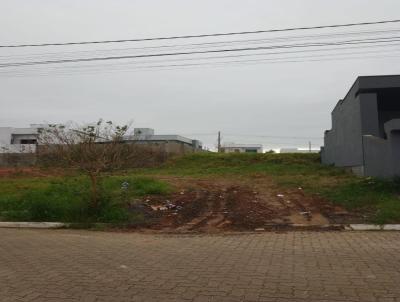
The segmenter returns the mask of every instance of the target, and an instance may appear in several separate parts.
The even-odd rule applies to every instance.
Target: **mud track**
[[[163,177],[162,179],[169,182],[176,188],[176,192],[167,197],[153,196],[147,196],[143,201],[155,210],[148,212],[154,223],[150,224],[151,229],[167,231],[188,232],[206,232],[233,231],[277,228],[299,224],[311,226],[327,225],[336,223],[357,222],[361,219],[357,214],[347,212],[342,208],[334,205],[319,197],[305,194],[302,188],[290,189],[281,189],[267,178],[248,180],[220,179],[216,180]]]

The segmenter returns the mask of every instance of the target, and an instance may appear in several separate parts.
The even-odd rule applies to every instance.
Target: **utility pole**
[[[309,153],[311,153],[311,141],[309,141]]]
[[[219,130],[218,132],[218,136],[217,151],[218,153],[221,152],[221,134]]]

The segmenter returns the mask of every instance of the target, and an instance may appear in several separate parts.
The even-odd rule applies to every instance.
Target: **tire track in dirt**
[[[176,187],[177,192],[167,198],[158,196],[147,197],[150,205],[159,204],[173,204],[173,208],[163,211],[157,211],[158,219],[150,228],[161,230],[172,230],[180,232],[214,232],[232,230],[253,230],[257,228],[270,228],[276,226],[289,226],[294,224],[315,225],[324,225],[334,222],[330,217],[335,217],[336,213],[344,213],[346,217],[353,218],[341,208],[333,205],[321,198],[305,194],[301,188],[289,189],[283,189],[277,186],[268,178],[248,180],[228,179],[199,179],[164,177],[162,179]]]

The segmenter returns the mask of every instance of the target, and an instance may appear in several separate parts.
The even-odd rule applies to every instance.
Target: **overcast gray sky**
[[[133,119],[133,127],[150,127],[160,134],[181,134],[202,140],[209,147],[214,147],[217,131],[221,129],[224,141],[262,143],[265,148],[306,146],[309,139],[315,147],[321,145],[324,130],[331,128],[330,113],[337,101],[344,96],[358,75],[393,74],[400,73],[399,46],[391,48],[390,54],[375,51],[375,55],[358,55],[356,59],[319,60],[302,62],[209,65],[180,68],[152,69],[136,69],[129,64],[133,60],[94,64],[94,72],[78,68],[78,72],[66,72],[75,66],[52,66],[12,68],[0,75],[0,126],[26,126],[31,123],[76,121],[81,122],[95,121],[100,117],[122,123]],[[180,0],[104,1],[96,0],[74,1],[36,1],[0,0],[0,44],[36,43],[118,39],[228,32],[373,21],[400,18],[400,0],[335,0],[274,0],[221,1],[213,0],[190,1]],[[139,44],[125,43],[116,45],[52,47],[29,49],[0,49],[1,62],[19,61],[23,54],[39,54],[36,59],[47,58],[43,53],[81,51],[135,47]],[[400,23],[351,29],[351,30],[400,29]],[[139,47],[166,44],[162,42],[157,44],[140,43]],[[192,40],[172,43],[195,43],[200,41]],[[215,39],[203,39],[199,42],[219,41]],[[123,54],[129,54],[135,50],[123,50]],[[262,35],[263,38],[278,37],[271,35]],[[281,136],[287,138],[271,138],[267,136]],[[317,33],[330,33],[333,31],[320,31]]]

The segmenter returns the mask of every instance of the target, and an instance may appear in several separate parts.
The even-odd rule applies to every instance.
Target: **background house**
[[[377,76],[359,77],[355,82],[343,100],[339,101],[332,112],[332,129],[325,132],[324,146],[321,150],[322,163],[333,164],[340,167],[347,167],[359,175],[383,177],[389,177],[400,175],[400,74],[392,76]]]
[[[320,151],[319,149],[315,149],[299,148],[281,148],[279,153],[319,153]]]
[[[263,146],[260,144],[244,144],[228,143],[224,143],[221,148],[221,152],[226,153],[262,153],[263,151]]]
[[[28,153],[35,152],[38,136],[38,129],[43,125],[31,124],[30,127],[24,128],[4,127],[0,127],[0,153]]]
[[[134,134],[129,136],[124,136],[124,142],[129,143],[133,143],[145,145],[150,147],[155,150],[159,150],[168,154],[180,154],[180,155],[188,153],[198,152],[202,151],[202,143],[198,140],[188,138],[178,135],[158,135],[154,134],[154,129],[150,128],[134,128]]]
[[[47,125],[35,124],[31,124],[30,127],[23,128],[7,127],[0,127],[0,166],[27,166],[32,165],[36,163],[36,154],[38,135],[38,129],[48,126]]]

